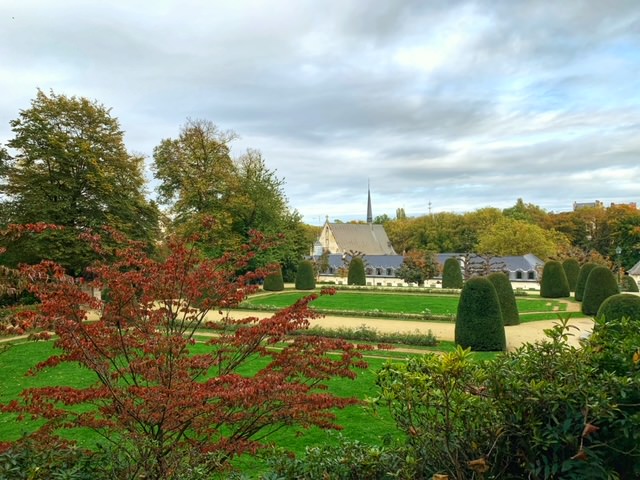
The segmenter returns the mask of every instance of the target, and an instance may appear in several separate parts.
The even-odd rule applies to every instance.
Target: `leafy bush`
[[[581,267],[580,271],[576,285],[575,294],[575,300],[579,301],[583,301],[584,290],[588,277],[591,271],[594,268],[598,266],[598,264],[591,262],[587,262]]]
[[[299,290],[311,290],[315,289],[316,284],[315,279],[315,275],[312,263],[308,260],[302,260],[298,265],[298,269],[296,274],[295,283],[295,288]]]
[[[496,290],[492,283],[484,277],[476,277],[467,281],[462,289],[458,306],[455,328],[455,342],[463,347],[478,351],[498,351],[506,349],[506,342],[505,333],[500,306]]]
[[[442,278],[442,288],[462,289],[463,285],[463,279],[461,270],[459,262],[456,258],[450,257],[445,262],[443,267]]]
[[[395,344],[399,344],[421,346],[435,346],[439,343],[430,329],[427,333],[423,333],[417,330],[413,332],[382,332],[364,324],[357,328],[341,327],[335,329],[331,329],[315,326],[312,328],[297,333],[304,335],[313,335],[331,338],[339,338],[347,340],[363,341]]]
[[[597,266],[590,271],[584,290],[582,305],[582,313],[593,316],[597,314],[602,302],[609,297],[619,293],[619,288],[615,277],[609,269],[603,266]]]
[[[570,291],[575,291],[580,270],[580,264],[576,259],[572,258],[568,258],[563,261],[562,266],[564,270],[568,283]]]
[[[638,292],[640,291],[636,282],[633,277],[626,275],[622,278],[622,286],[621,284],[622,291],[631,292]]]
[[[348,285],[358,285],[362,286],[366,285],[366,277],[363,259],[357,256],[352,258],[351,262],[349,264],[347,281]]]
[[[263,289],[266,291],[282,291],[284,288],[284,283],[281,269],[278,269],[277,271],[270,274],[265,277],[263,285]]]
[[[570,296],[569,284],[562,264],[556,261],[547,261],[544,266],[540,289],[540,296],[543,298],[561,298]]]
[[[519,314],[514,292],[510,281],[507,275],[501,272],[495,272],[487,276],[487,279],[494,285],[499,299],[503,322],[505,326],[517,325],[520,323]]]
[[[597,313],[597,318],[604,318],[606,321],[620,319],[624,317],[631,318],[629,319],[640,321],[640,296],[626,293],[612,295],[605,299],[600,306]]]

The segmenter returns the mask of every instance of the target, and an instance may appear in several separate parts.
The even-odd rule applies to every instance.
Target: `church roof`
[[[368,255],[396,255],[396,254],[386,233],[383,226],[379,224],[353,224],[331,223],[329,226],[337,243],[343,251],[358,251]]]

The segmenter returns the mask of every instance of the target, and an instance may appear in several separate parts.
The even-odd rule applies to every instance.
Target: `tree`
[[[616,278],[608,268],[600,266],[591,269],[585,285],[582,303],[582,313],[593,316],[597,315],[599,309],[602,303],[610,296],[620,293]]]
[[[306,329],[315,315],[308,305],[317,295],[308,296],[269,318],[234,319],[225,314],[215,323],[209,314],[236,306],[247,294],[256,291],[255,280],[266,272],[241,273],[262,243],[259,235],[237,255],[230,253],[216,259],[202,258],[195,249],[196,238],[187,241],[170,240],[167,260],[153,261],[135,244],[120,245],[114,262],[96,264],[91,270],[95,278],[88,285],[110,290],[109,301],[103,304],[85,293],[78,282],[65,275],[63,269],[51,261],[24,267],[23,273],[33,279],[32,288],[42,302],[39,312],[23,317],[22,322],[56,333],[55,345],[61,352],[35,367],[36,371],[65,362],[77,363],[95,373],[97,382],[87,387],[50,386],[22,391],[21,399],[4,408],[42,419],[41,428],[33,435],[44,443],[57,435],[59,428],[84,427],[97,429],[113,446],[122,464],[121,478],[184,479],[189,468],[195,466],[209,474],[223,467],[233,456],[263,448],[262,438],[288,426],[336,428],[333,410],[355,403],[355,399],[339,398],[327,392],[325,382],[334,376],[354,378],[353,367],[366,367],[351,343],[304,335],[289,337],[292,332]],[[196,346],[195,336],[207,324],[218,333]],[[98,310],[98,321],[86,322],[90,308]],[[257,373],[247,376],[248,362]],[[282,342],[282,349],[268,348]],[[100,248],[99,238],[90,238]]]
[[[463,279],[458,259],[451,257],[445,260],[443,268],[442,277],[442,288],[448,288],[459,289],[463,287]]]
[[[578,261],[574,258],[569,258],[562,261],[562,266],[565,273],[570,291],[575,291],[580,270],[580,265]]]
[[[455,343],[464,348],[470,348],[475,351],[506,351],[506,338],[500,305],[496,290],[492,283],[486,277],[476,277],[465,282],[461,292],[457,313],[455,328]]]
[[[6,196],[0,205],[5,223],[24,224],[42,222],[67,227],[61,230],[49,231],[40,236],[22,236],[12,244],[4,244],[10,247],[3,260],[7,265],[16,265],[21,262],[34,263],[46,258],[58,261],[71,275],[80,275],[95,256],[77,237],[79,232],[107,225],[118,230],[133,239],[144,241],[150,248],[157,235],[158,212],[155,204],[146,200],[144,194],[143,158],[129,154],[124,146],[123,134],[118,122],[103,105],[85,98],[69,97],[51,92],[47,95],[39,90],[29,109],[20,111],[19,118],[10,122],[15,136],[7,144],[17,152],[12,158],[5,150],[0,156],[0,197]]]
[[[606,321],[619,320],[623,318],[628,318],[635,321],[640,321],[640,298],[639,296],[627,293],[621,293],[612,295],[605,299],[600,306],[597,313],[597,317]]]
[[[522,221],[540,226],[548,215],[546,211],[538,206],[530,203],[525,204],[522,198],[518,198],[515,205],[502,211],[503,215],[506,217]]]
[[[349,263],[347,281],[347,285],[358,285],[362,286],[366,285],[366,277],[364,263],[360,256],[354,256]]]
[[[578,301],[582,301],[587,280],[591,271],[599,265],[592,262],[588,262],[582,265],[576,284],[575,295],[575,299]]]
[[[405,254],[401,267],[396,272],[396,276],[408,283],[417,283],[420,287],[426,279],[432,278],[438,274],[438,266],[432,254],[427,252],[413,250]]]
[[[514,291],[507,275],[502,272],[495,272],[488,275],[487,279],[493,284],[498,296],[504,326],[518,325],[520,322],[518,309]]]
[[[556,261],[547,261],[544,265],[540,287],[540,296],[543,298],[561,298],[570,296],[570,291],[568,282],[562,264]]]
[[[316,287],[314,270],[312,262],[308,260],[301,260],[298,266],[295,282],[295,288],[299,290],[312,290]]]

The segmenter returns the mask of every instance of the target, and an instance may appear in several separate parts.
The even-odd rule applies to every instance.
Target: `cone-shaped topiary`
[[[622,284],[621,286],[623,291],[630,292],[638,292],[640,291],[636,282],[633,277],[627,275],[622,278]]]
[[[496,290],[492,283],[485,277],[476,277],[465,282],[460,295],[455,326],[455,342],[465,348],[470,348],[476,351],[504,351],[506,347],[505,329],[502,320],[502,315]]]
[[[357,256],[352,258],[351,262],[349,263],[348,276],[347,281],[348,285],[366,285],[366,277],[363,259]]]
[[[517,325],[520,323],[518,310],[515,295],[510,281],[507,275],[502,272],[495,272],[487,276],[487,278],[494,286],[496,290],[500,304],[503,322],[504,326]]]
[[[603,301],[597,313],[597,317],[601,318],[603,317],[607,321],[620,319],[624,317],[634,320],[640,320],[640,296],[626,293],[612,295]]]
[[[597,266],[591,270],[586,283],[583,296],[582,307],[582,312],[586,315],[596,315],[602,303],[610,296],[618,294],[619,290],[616,279],[612,272],[607,268],[603,266]]]
[[[303,260],[299,262],[295,280],[295,288],[299,290],[310,290],[314,289],[316,285],[314,272],[313,265],[310,260]]]
[[[562,265],[556,261],[547,261],[544,266],[540,289],[540,296],[543,298],[556,298],[569,297],[570,295],[569,285]]]
[[[598,266],[598,264],[591,262],[587,262],[581,267],[580,271],[576,285],[575,292],[575,300],[579,301],[583,301],[584,290],[588,277],[591,271],[594,268]]]
[[[575,292],[577,282],[580,271],[580,265],[578,261],[574,258],[570,258],[563,261],[562,266],[564,270],[568,283],[570,291]]]
[[[279,267],[276,271],[266,276],[263,283],[263,290],[268,291],[282,291],[284,288],[284,283],[281,269]]]
[[[442,280],[442,288],[461,289],[463,286],[463,279],[461,270],[459,262],[456,258],[450,256],[445,262],[443,267]]]

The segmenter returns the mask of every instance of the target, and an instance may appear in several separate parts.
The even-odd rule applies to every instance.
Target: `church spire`
[[[371,201],[370,188],[370,182],[368,179],[368,192],[367,213],[367,223],[372,224],[373,220],[372,211]]]

